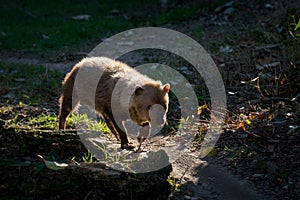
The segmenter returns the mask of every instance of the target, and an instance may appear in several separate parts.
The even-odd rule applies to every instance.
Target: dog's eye
[[[147,110],[150,110],[151,106],[152,105],[148,105],[147,108]]]

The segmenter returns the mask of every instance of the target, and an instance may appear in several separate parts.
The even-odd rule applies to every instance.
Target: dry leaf
[[[38,157],[42,159],[46,166],[48,168],[52,170],[61,170],[67,167],[68,165],[69,164],[63,163],[58,163],[55,161],[49,161],[44,159],[43,156],[39,155],[37,155]]]
[[[239,122],[238,127],[238,128],[244,130],[242,131],[246,131],[245,123],[243,122]]]
[[[206,104],[203,105],[198,107],[198,115],[201,115],[203,109],[207,109],[208,107],[208,105]]]
[[[280,84],[283,85],[285,83],[286,79],[284,76],[280,81]]]

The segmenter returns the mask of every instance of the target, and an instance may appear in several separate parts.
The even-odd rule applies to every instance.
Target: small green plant
[[[67,125],[71,126],[72,127],[84,125],[86,125],[91,122],[91,121],[86,114],[71,114],[67,119]]]
[[[249,147],[248,147],[241,149],[237,151],[236,150],[236,155],[241,158],[251,158],[255,155],[254,154]]]
[[[36,117],[32,118],[29,123],[34,130],[36,128],[41,129],[56,129],[58,128],[58,124],[57,115],[53,115],[42,113]]]
[[[83,127],[87,129],[88,130],[97,131],[101,131],[105,133],[109,133],[110,131],[105,122],[101,120],[97,121],[93,120],[94,119],[89,118],[87,114],[72,114],[68,117],[67,122],[67,124],[72,127]]]
[[[295,35],[298,37],[300,37],[300,31],[299,33],[300,27],[300,19],[299,19],[297,24],[294,29],[294,31],[297,33]]]
[[[105,133],[109,133],[110,131],[106,123],[100,120],[99,122],[94,123],[90,123],[88,126],[88,130],[93,130],[95,131],[100,130]]]
[[[180,191],[180,184],[178,179],[170,175],[169,177],[168,175],[167,181],[171,186],[174,191]]]
[[[84,155],[82,157],[83,162],[88,163],[92,163],[93,161],[93,157],[90,151],[86,152],[88,153],[84,153]]]
[[[300,18],[298,17],[299,18],[297,23],[297,17],[295,15],[291,15],[290,17],[289,28],[289,33],[292,37],[296,37],[299,38],[300,36]]]
[[[230,149],[226,144],[224,147],[224,151],[230,151]]]
[[[11,119],[7,120],[6,125],[10,127],[19,127],[20,125],[20,123],[18,119],[18,117],[20,116],[16,115]]]

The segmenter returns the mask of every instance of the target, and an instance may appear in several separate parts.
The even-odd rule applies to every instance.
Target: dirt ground
[[[210,54],[220,70],[227,91],[227,115],[224,129],[213,151],[205,159],[200,159],[199,151],[206,129],[199,127],[203,134],[197,135],[189,151],[182,156],[173,164],[172,181],[172,187],[168,199],[296,199],[300,198],[300,102],[300,46],[299,38],[291,37],[292,25],[292,16],[300,16],[300,4],[296,1],[280,1],[270,0],[245,2],[232,1],[218,8],[212,13],[200,13],[192,19],[163,26],[185,33],[198,41]],[[25,160],[24,166],[17,165],[13,171],[6,172],[1,170],[0,196],[8,184],[14,185],[20,182],[25,185],[19,185],[21,191],[38,188],[33,183],[44,185],[36,178],[39,171],[38,165],[25,168],[39,159],[32,155],[47,153],[49,146],[59,159],[64,159],[86,151],[76,136],[66,136],[62,142],[59,135],[53,135],[45,133],[28,133],[21,137],[13,130],[3,128],[6,121],[11,118],[10,113],[0,112],[1,135],[0,139],[2,159],[10,159]],[[59,56],[47,58],[41,58],[30,53],[10,52],[1,51],[0,61],[8,63],[40,64],[51,69],[58,69],[63,72],[68,71],[85,53],[67,52]],[[30,107],[25,109],[20,106],[14,106],[14,111],[24,118],[28,115],[37,115],[44,111],[40,108]],[[68,192],[60,197],[68,196],[76,199],[72,193],[77,187],[69,188],[65,185],[59,185],[58,181],[53,185],[49,185],[45,188],[65,187]],[[127,58],[128,63],[132,65],[146,60],[140,53]],[[57,113],[56,98],[47,109]],[[91,191],[90,199],[99,192],[87,188],[80,192]],[[0,107],[5,106],[6,100],[2,97]],[[207,119],[207,113],[199,115],[201,119]],[[43,142],[37,149],[34,144]],[[204,30],[201,34],[196,34],[199,29]],[[88,196],[79,193],[77,197]],[[52,172],[47,172],[46,177],[50,176]],[[209,112],[209,106],[203,110]],[[26,177],[29,172],[33,177]],[[42,134],[40,142],[38,134]]]

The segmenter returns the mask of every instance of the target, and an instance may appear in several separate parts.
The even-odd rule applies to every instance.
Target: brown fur
[[[121,148],[129,148],[126,128],[121,125],[125,120],[130,119],[142,127],[149,126],[151,124],[165,124],[166,113],[168,109],[169,97],[168,98],[169,84],[163,85],[159,82],[146,77],[127,65],[121,62],[102,57],[95,57],[91,58],[85,58],[74,66],[70,73],[67,74],[63,82],[62,91],[59,101],[60,108],[59,119],[59,129],[66,129],[66,119],[78,103],[87,105],[95,109],[98,115],[103,116],[110,130],[117,138],[121,140]],[[163,113],[154,107],[155,103],[164,106]],[[142,134],[143,140],[146,138],[145,134]]]

